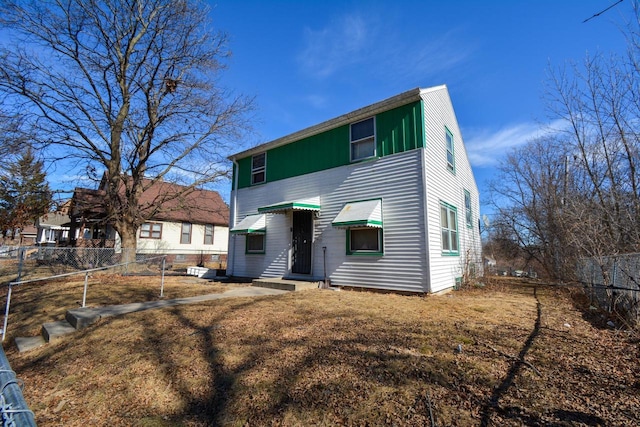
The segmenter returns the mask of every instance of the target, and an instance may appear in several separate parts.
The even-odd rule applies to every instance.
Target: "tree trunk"
[[[132,224],[128,224],[123,222],[119,222],[116,229],[120,235],[122,248],[122,262],[135,262],[136,256],[136,227]]]

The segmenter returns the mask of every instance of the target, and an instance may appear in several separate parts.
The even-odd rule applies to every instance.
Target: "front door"
[[[309,211],[293,211],[293,224],[292,247],[292,273],[297,274],[311,274],[311,258],[313,226],[313,212]]]

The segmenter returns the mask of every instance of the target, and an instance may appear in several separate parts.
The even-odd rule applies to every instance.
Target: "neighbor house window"
[[[204,243],[205,245],[209,245],[213,244],[214,230],[214,226],[211,224],[206,224],[204,227]]]
[[[143,223],[140,228],[140,238],[157,239],[161,239],[162,233],[162,223]]]
[[[190,223],[182,223],[181,230],[181,236],[180,243],[183,244],[190,244],[191,242],[191,236],[192,224]]]
[[[469,229],[473,226],[472,216],[471,199],[470,193],[466,190],[464,191],[465,203],[465,214],[466,224]]]
[[[445,203],[441,203],[440,209],[442,242],[442,253],[445,255],[458,255],[459,251],[458,242],[457,211],[456,208]]]
[[[246,253],[265,253],[265,234],[246,234]]]
[[[373,117],[356,123],[351,124],[350,129],[351,161],[355,161],[375,156],[375,122]]]
[[[446,140],[447,162],[447,169],[452,172],[455,172],[455,168],[454,145],[454,141],[452,133],[445,127]]]
[[[263,153],[252,156],[251,184],[258,184],[266,182],[266,153]]]
[[[347,251],[347,255],[360,254],[382,254],[382,228],[351,228],[347,230],[347,242],[348,246]]]

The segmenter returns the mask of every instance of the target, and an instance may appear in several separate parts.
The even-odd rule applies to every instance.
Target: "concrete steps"
[[[252,281],[253,286],[266,288],[283,290],[288,291],[299,291],[309,289],[314,289],[319,288],[320,282],[316,281],[308,281],[294,280],[278,278],[259,278]]]
[[[210,294],[167,300],[163,299],[136,303],[99,307],[76,308],[66,311],[65,320],[43,324],[40,337],[18,337],[14,339],[20,353],[42,346],[48,342],[54,342],[66,335],[85,328],[97,321],[104,318],[151,309],[156,309],[178,305],[196,303],[232,297],[252,297],[280,295],[286,293],[286,289],[282,290],[275,288],[242,286],[220,293]],[[300,282],[309,287],[316,288],[318,283]],[[289,290],[301,290],[299,286]]]

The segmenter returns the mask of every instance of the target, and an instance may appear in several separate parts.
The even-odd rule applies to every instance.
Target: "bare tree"
[[[498,175],[491,185],[493,201],[498,213],[494,226],[493,235],[501,238],[501,242],[494,242],[499,247],[513,249],[516,243],[519,250],[513,252],[512,257],[522,257],[528,265],[533,261],[544,269],[548,276],[555,278],[562,277],[569,248],[566,244],[564,202],[568,189],[565,179],[566,161],[565,143],[548,135],[532,141],[508,154],[505,161],[498,167]]]
[[[121,236],[123,247],[135,247],[135,231],[146,218],[139,206],[140,195],[160,180],[185,183],[192,189],[228,176],[228,165],[224,158],[230,141],[236,141],[246,125],[245,117],[251,106],[251,99],[233,95],[219,86],[218,80],[228,54],[226,35],[210,31],[209,10],[196,0],[46,0],[20,1],[6,0],[0,4],[0,23],[15,37],[16,41],[0,49],[0,90],[5,94],[5,105],[13,105],[29,112],[23,117],[26,126],[33,129],[42,145],[53,158],[72,160],[85,165],[88,171],[104,171],[106,197],[105,206],[110,221]]]
[[[501,224],[508,224],[523,251],[538,260],[552,276],[560,278],[571,276],[573,263],[578,257],[585,256],[602,259],[606,256],[640,251],[640,115],[640,70],[638,59],[640,55],[640,19],[638,2],[634,2],[633,18],[625,31],[629,42],[627,56],[599,54],[587,57],[582,64],[572,64],[550,72],[546,92],[551,119],[562,124],[543,140],[530,141],[527,145],[511,153],[500,168],[500,178],[493,187]]]

